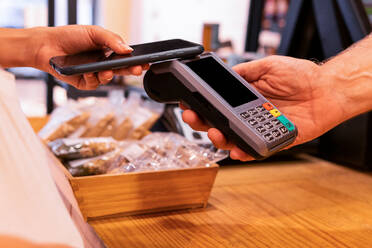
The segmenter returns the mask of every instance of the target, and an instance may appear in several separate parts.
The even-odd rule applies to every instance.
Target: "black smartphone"
[[[192,57],[201,54],[204,50],[202,45],[180,39],[170,39],[172,40],[167,40],[141,44],[130,46],[134,49],[132,53],[124,55],[120,55],[112,52],[108,54],[107,51],[102,50],[90,51],[72,55],[52,57],[49,62],[52,67],[59,73],[65,75],[72,75],[95,72],[123,68],[131,66],[167,60],[170,59]]]

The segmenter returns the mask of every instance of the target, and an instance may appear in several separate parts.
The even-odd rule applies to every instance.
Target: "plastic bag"
[[[161,170],[198,167],[209,166],[227,157],[229,153],[212,147],[201,147],[178,134],[172,133],[151,133],[140,141],[130,140],[118,142],[111,138],[60,139],[50,143],[49,146],[56,156],[65,161],[69,161],[65,165],[73,176],[83,176],[104,174],[106,173],[113,174],[133,172]]]
[[[182,136],[178,134],[174,133],[153,133],[144,138],[141,142],[143,145],[155,151],[163,153],[169,159],[167,168],[187,168],[201,166],[210,166],[210,164],[215,163],[229,156],[227,151],[219,150],[212,146],[208,147],[202,147],[188,140]]]
[[[132,118],[134,112],[135,114],[141,102],[141,100],[140,95],[132,93],[129,97],[121,106],[117,103],[115,105],[116,107],[117,125],[113,133],[112,137],[117,140],[123,140],[127,138],[128,138],[129,133],[134,129]]]
[[[94,157],[107,153],[112,151],[118,147],[118,143],[111,138],[80,138],[78,139],[59,139],[49,143],[48,145],[54,154],[59,158],[63,160],[69,160],[85,158]]]
[[[140,93],[132,92],[127,100],[124,97],[124,93],[122,89],[110,91],[108,98],[103,98],[89,97],[76,101],[70,100],[65,106],[57,108],[52,114],[48,123],[38,134],[44,141],[49,142],[61,138],[112,137],[117,140],[134,139],[138,140],[147,135],[150,129],[161,115],[163,110],[163,104],[156,103],[151,101],[142,101]]]
[[[113,151],[100,156],[88,159],[84,159],[71,161],[67,163],[67,168],[72,175],[76,177],[79,176],[87,176],[104,174],[117,168],[122,167],[129,162],[126,157],[122,155],[122,149],[120,148]]]
[[[130,118],[132,125],[132,129],[128,135],[128,139],[133,139],[138,140],[150,133],[149,130],[159,118],[164,108],[162,104],[156,103],[154,102],[144,101],[141,99],[141,95],[133,91],[129,96],[128,102],[129,106],[128,117]]]
[[[85,106],[80,108],[91,113],[90,117],[86,123],[86,129],[84,133],[82,133],[81,137],[100,137],[102,133],[106,130],[107,126],[111,125],[115,120],[114,108],[107,99],[95,99],[95,102],[91,105]]]
[[[90,116],[90,112],[80,111],[77,107],[75,101],[70,101],[65,106],[56,108],[51,114],[49,122],[40,130],[38,134],[40,138],[44,140],[45,142],[49,142],[60,138],[64,138],[70,135],[76,131],[80,127],[86,123]]]
[[[211,148],[207,148],[201,147],[189,141],[180,135],[173,133],[154,133],[147,136],[139,142],[131,144],[124,149],[122,155],[126,157],[128,161],[128,163],[113,171],[110,173],[120,173],[161,170],[208,166],[221,160],[228,156],[228,152]]]

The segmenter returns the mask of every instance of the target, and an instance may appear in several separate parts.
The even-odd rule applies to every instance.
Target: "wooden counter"
[[[286,162],[255,163],[239,166],[226,166],[220,168],[207,208],[202,210],[179,211],[160,214],[152,214],[128,217],[119,217],[108,219],[91,221],[90,223],[108,247],[253,247],[372,247],[372,176],[304,155],[300,155],[296,161]]]

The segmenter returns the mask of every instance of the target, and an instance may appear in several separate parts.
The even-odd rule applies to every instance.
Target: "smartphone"
[[[108,54],[107,51],[102,50],[90,51],[72,55],[52,57],[49,62],[52,67],[60,74],[65,75],[73,75],[123,68],[131,66],[144,64],[178,58],[182,58],[193,57],[202,53],[203,53],[204,49],[202,45],[180,39],[170,39],[172,40],[167,40],[141,44],[130,46],[134,49],[132,53],[124,55],[120,55],[112,52]]]

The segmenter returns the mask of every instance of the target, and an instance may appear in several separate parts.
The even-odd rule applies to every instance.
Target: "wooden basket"
[[[90,219],[115,215],[131,215],[145,213],[159,212],[169,210],[174,210],[205,207],[209,197],[218,169],[218,165],[214,164],[209,167],[192,168],[172,170],[141,172],[113,175],[105,175],[78,177],[73,177],[58,159],[50,152],[57,167],[62,171],[69,181],[72,188],[80,209],[85,219]],[[32,126],[36,132],[47,122],[47,118],[28,118]]]
[[[64,172],[70,183],[82,214],[86,220],[100,217],[116,215],[129,215],[158,212],[169,210],[174,210],[194,208],[206,207],[207,203],[219,166],[215,164],[209,167],[191,168],[182,169],[144,172],[137,172],[125,174],[111,175],[103,175],[79,177],[73,177],[58,160],[56,163]]]

